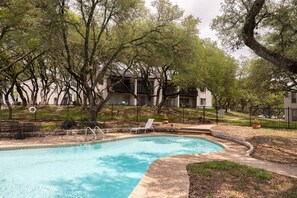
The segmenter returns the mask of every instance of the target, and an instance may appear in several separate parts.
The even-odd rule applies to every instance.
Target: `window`
[[[206,104],[206,99],[202,98],[200,100],[200,104],[201,106],[205,106]]]
[[[296,93],[291,93],[291,103],[296,103]]]

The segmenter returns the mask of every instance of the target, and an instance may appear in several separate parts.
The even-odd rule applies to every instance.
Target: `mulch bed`
[[[297,138],[288,138],[277,136],[256,136],[246,140],[248,141],[253,145],[255,149],[251,156],[258,159],[275,162],[278,163],[290,165],[296,167],[297,167]]]

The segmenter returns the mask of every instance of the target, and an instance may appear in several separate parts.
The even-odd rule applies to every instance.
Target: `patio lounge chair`
[[[148,119],[148,120],[145,126],[144,127],[140,126],[136,128],[131,128],[130,132],[132,133],[134,130],[136,134],[137,133],[142,130],[144,130],[145,134],[147,132],[145,131],[152,129],[154,131],[153,125],[154,119]]]

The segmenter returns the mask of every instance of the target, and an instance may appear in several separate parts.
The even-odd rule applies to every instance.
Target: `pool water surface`
[[[162,157],[183,154],[191,154],[215,152],[224,149],[221,146],[203,139],[177,136],[150,136],[144,137],[131,138],[97,144],[68,147],[21,150],[5,151],[0,152],[0,198],[33,197],[82,197],[123,198],[128,197],[153,161]]]

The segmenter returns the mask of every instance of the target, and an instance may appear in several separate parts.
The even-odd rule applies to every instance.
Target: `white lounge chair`
[[[145,134],[147,132],[145,131],[152,129],[154,133],[154,130],[153,125],[154,119],[148,119],[148,120],[145,126],[144,127],[140,126],[136,128],[131,128],[130,130],[131,134],[134,130],[136,134],[137,133],[141,130],[144,130]]]

